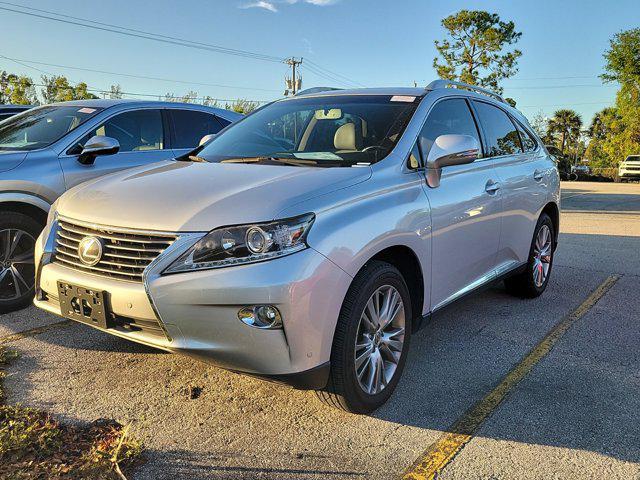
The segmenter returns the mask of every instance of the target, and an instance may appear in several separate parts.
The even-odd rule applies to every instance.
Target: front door
[[[157,109],[140,109],[117,114],[110,118],[77,141],[76,145],[60,157],[65,180],[65,185],[67,189],[92,178],[136,166],[164,160],[173,156],[171,150],[165,148],[165,135],[161,111]],[[107,136],[118,140],[120,147],[119,153],[113,155],[97,156],[93,164],[85,165],[77,161],[83,145],[94,135]]]
[[[495,264],[500,235],[501,196],[496,174],[491,159],[480,159],[470,164],[443,168],[440,185],[435,188],[425,187],[431,205],[432,225],[432,279],[431,310],[436,310],[495,276]],[[480,135],[467,101],[461,97],[439,101],[431,110],[419,138],[419,142],[424,161],[432,144],[438,136],[448,134],[460,134],[474,136],[480,142]]]

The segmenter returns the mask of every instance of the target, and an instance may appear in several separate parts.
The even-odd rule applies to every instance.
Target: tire
[[[554,255],[555,237],[555,233],[553,223],[551,219],[547,214],[543,213],[540,217],[535,228],[528,259],[526,269],[521,273],[505,279],[505,286],[508,292],[515,296],[523,298],[535,298],[542,294],[546,288],[548,284],[552,269]],[[544,248],[541,256],[538,249],[537,242],[540,232],[546,230],[548,234],[548,240],[545,240],[545,247],[548,242],[548,249]],[[543,280],[539,281],[541,272],[544,273]],[[533,273],[537,268],[537,274]],[[547,266],[545,274],[545,263]]]
[[[352,413],[368,413],[376,409],[386,402],[392,394],[402,374],[409,348],[412,328],[412,314],[410,296],[406,283],[400,272],[393,265],[380,261],[370,261],[355,277],[344,300],[338,320],[332,346],[330,374],[328,384],[324,390],[316,392],[318,397],[326,404]],[[384,300],[388,297],[392,305],[398,297],[402,304],[395,316],[383,314],[381,323],[393,316],[391,323],[383,330],[377,329],[377,333],[372,333],[374,329],[367,329],[367,323],[361,318],[374,294],[385,305]],[[361,375],[360,380],[356,370],[356,354],[368,360],[361,363],[360,370]],[[395,340],[400,339],[399,330],[399,325],[404,325],[403,339],[398,352]],[[371,376],[376,371],[372,365],[381,365],[387,370],[381,370],[381,377]],[[392,348],[386,342],[390,336],[394,343]],[[373,385],[373,389],[367,391],[367,385]],[[356,348],[356,339],[360,342],[360,347]],[[390,361],[391,355],[395,359],[395,363]],[[376,310],[384,312],[384,307]]]
[[[34,259],[34,251],[35,241],[42,230],[42,225],[34,219],[24,214],[15,212],[0,212],[0,313],[6,313],[23,308],[30,304],[34,295],[35,272]]]

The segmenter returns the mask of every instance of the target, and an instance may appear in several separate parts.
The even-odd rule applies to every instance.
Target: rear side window
[[[205,112],[190,110],[169,110],[173,122],[174,130],[173,148],[194,148],[198,146],[200,141],[205,135],[218,133],[228,122],[223,123],[215,116]]]
[[[453,134],[468,135],[473,137],[481,144],[477,128],[467,103],[464,99],[458,98],[454,99],[444,100],[435,105],[429,114],[419,138],[420,147],[424,159],[426,159],[431,148],[437,137],[441,135]]]
[[[534,151],[537,147],[537,143],[530,133],[526,130],[518,123],[516,121],[516,126],[520,135],[521,140],[523,149],[525,152],[529,152]]]
[[[522,152],[522,148],[519,134],[514,124],[505,112],[494,106],[484,102],[473,101],[478,114],[479,120],[482,125],[486,135],[486,139],[488,144],[486,149],[488,156],[492,157],[496,156],[517,154]]]

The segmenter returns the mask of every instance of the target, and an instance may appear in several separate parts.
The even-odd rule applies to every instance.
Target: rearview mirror
[[[203,136],[200,141],[198,145],[199,146],[201,146],[208,142],[217,136],[217,134],[208,134],[204,136]]]
[[[449,134],[438,136],[429,151],[426,163],[427,184],[433,188],[440,186],[441,168],[457,165],[469,164],[478,158],[480,153],[480,146],[477,139],[468,135]]]
[[[105,136],[92,136],[85,144],[81,153],[78,158],[78,161],[82,164],[88,165],[93,164],[97,156],[114,154],[118,152],[120,147],[119,142],[115,139]]]

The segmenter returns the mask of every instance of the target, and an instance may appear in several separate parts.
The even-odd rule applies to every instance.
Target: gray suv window
[[[523,128],[519,123],[515,122],[520,135],[521,140],[524,152],[530,152],[535,150],[537,146],[537,143],[530,133]]]
[[[146,151],[153,150],[160,150],[165,149],[162,117],[160,110],[145,109],[143,110],[129,111],[113,116],[83,137],[76,145],[69,150],[67,154],[79,154],[84,144],[92,137],[97,135],[110,137],[116,139],[120,145],[120,152]]]
[[[420,149],[425,160],[430,149],[437,137],[441,135],[452,134],[468,135],[474,137],[480,143],[478,131],[467,102],[463,99],[457,98],[442,101],[436,104],[431,111],[421,132],[419,139]]]
[[[202,111],[186,110],[172,110],[168,110],[173,122],[174,136],[172,144],[173,148],[194,148],[198,146],[200,141],[205,135],[218,133],[221,129],[229,123],[211,114]]]
[[[514,124],[505,112],[494,106],[484,102],[474,101],[474,105],[478,114],[479,120],[485,132],[487,143],[487,152],[489,157],[516,154],[522,152],[522,148],[519,135]]]

